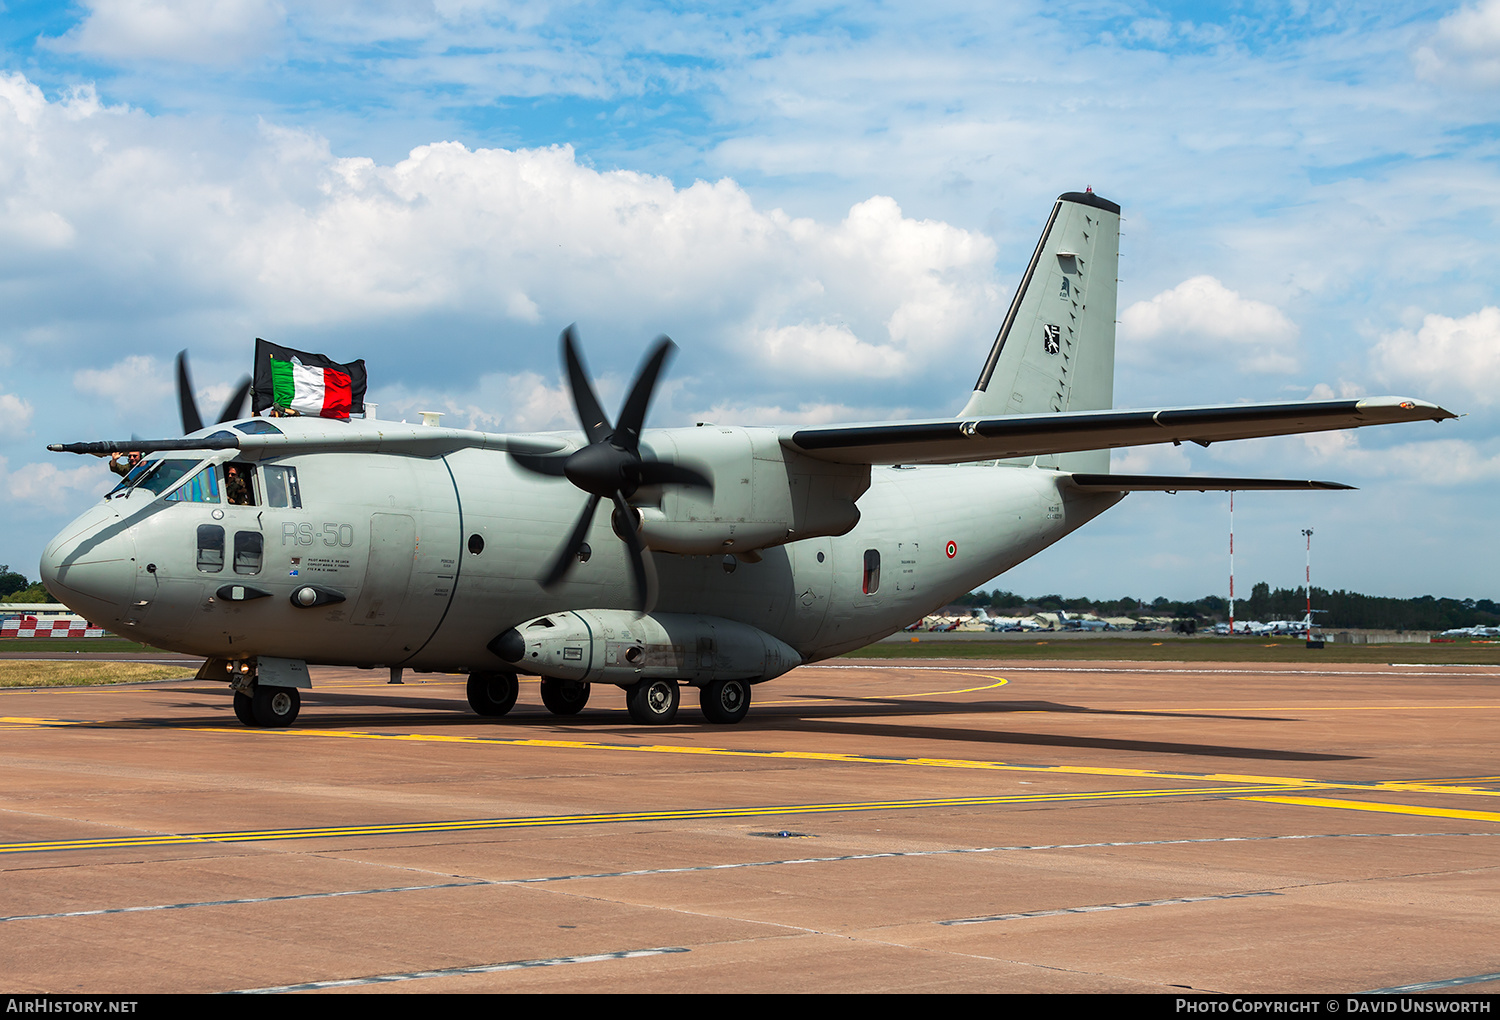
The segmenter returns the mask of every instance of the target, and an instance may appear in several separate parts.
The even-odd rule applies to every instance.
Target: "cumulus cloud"
[[[1392,387],[1430,390],[1434,395],[1453,394],[1486,406],[1496,404],[1500,393],[1500,307],[1489,306],[1467,316],[1455,318],[1439,314],[1426,314],[1418,330],[1399,330],[1382,335],[1372,351],[1376,372]]]
[[[1125,309],[1120,315],[1121,355],[1136,362],[1152,361],[1167,354],[1207,359],[1231,359],[1240,371],[1283,374],[1296,372],[1300,364],[1296,344],[1300,329],[1273,305],[1242,296],[1213,277],[1202,274]]]
[[[751,347],[764,354],[767,365],[780,370],[808,374],[836,372],[872,377],[890,377],[898,375],[908,367],[907,352],[890,347],[862,342],[844,324],[801,324],[758,331],[751,339]]]
[[[1111,452],[1111,471],[1120,474],[1192,474],[1193,466],[1188,453],[1180,447],[1163,444],[1159,445],[1117,449]]]
[[[205,65],[233,64],[263,54],[273,44],[285,20],[285,9],[275,0],[83,0],[88,12],[83,21],[60,37],[47,41],[56,49],[117,61],[162,60]]]
[[[467,398],[460,400],[450,394],[427,391],[414,392],[402,386],[387,386],[373,395],[379,397],[378,415],[383,419],[417,421],[421,411],[439,411],[447,416],[443,421],[444,425],[489,431],[522,432],[573,430],[578,428],[577,415],[573,408],[571,395],[561,383],[548,380],[534,372],[484,374]],[[605,396],[606,390],[600,395],[607,408],[613,405]]]
[[[1324,433],[1303,437],[1306,447],[1317,457],[1344,472],[1353,472],[1367,478],[1384,478],[1442,487],[1500,480],[1500,446],[1493,441],[1479,442],[1457,439],[1444,439],[1410,442],[1380,449],[1364,449],[1356,436],[1349,433]]]
[[[1340,379],[1336,387],[1325,382],[1320,382],[1314,385],[1307,396],[1307,400],[1358,399],[1368,395],[1364,386],[1348,380]]]
[[[50,462],[27,463],[11,471],[5,458],[0,457],[0,500],[45,511],[58,511],[74,505],[77,494],[102,494],[119,479],[103,467],[103,462],[91,457],[85,458],[86,462],[70,468],[60,468]]]
[[[791,376],[890,378],[928,369],[959,343],[977,359],[999,317],[1002,295],[993,278],[994,243],[982,234],[906,215],[892,198],[878,196],[856,203],[840,221],[817,220],[761,207],[729,178],[679,186],[666,177],[585,166],[568,145],[533,149],[471,149],[453,141],[420,146],[393,164],[335,155],[318,135],[266,125],[252,139],[220,139],[214,156],[188,156],[190,142],[139,111],[47,101],[21,74],[0,76],[0,177],[10,193],[0,211],[0,233],[17,241],[0,260],[61,274],[90,292],[90,305],[61,312],[174,321],[184,307],[213,309],[293,347],[296,334],[374,327],[386,337],[360,341],[374,373],[399,325],[441,315],[493,326],[559,328],[572,320],[610,323],[614,341],[688,329],[695,347],[716,347],[720,365],[771,365]],[[491,364],[510,355],[492,331],[469,328],[442,334],[444,354],[471,353]],[[80,372],[75,382],[84,391],[118,400],[121,390],[103,377]],[[60,309],[34,284],[36,320],[56,325]],[[143,367],[121,362],[116,374]]]
[[[695,416],[695,420],[709,423],[754,426],[815,425],[848,422],[883,421],[893,418],[899,419],[912,416],[909,409],[854,407],[837,403],[807,403],[792,407],[777,405],[750,405],[726,401],[715,404]]]
[[[80,369],[73,374],[74,386],[81,393],[107,400],[124,414],[139,409],[143,404],[159,402],[174,394],[174,370],[149,356],[132,355],[104,369]]]
[[[33,406],[26,400],[14,394],[0,393],[0,437],[17,437],[25,434],[30,426],[34,411]]]
[[[1480,0],[1479,3],[1463,7],[1441,20],[1431,38],[1414,52],[1413,59],[1418,76],[1430,80],[1447,80],[1462,84],[1487,87],[1500,86],[1500,0]]]

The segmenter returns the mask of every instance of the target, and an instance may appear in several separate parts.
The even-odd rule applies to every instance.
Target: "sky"
[[[47,453],[46,443],[179,434],[171,359],[187,348],[201,407],[216,409],[250,367],[255,336],[344,361],[364,357],[381,418],[441,409],[445,424],[502,431],[575,427],[561,382],[557,335],[575,321],[606,407],[616,406],[651,338],[665,332],[681,346],[652,407],[649,425],[818,423],[952,415],[964,404],[1056,195],[1089,187],[1122,206],[1116,406],[1141,407],[1395,394],[1432,400],[1464,416],[1453,421],[1188,448],[1148,447],[1114,454],[1114,471],[1322,478],[1358,485],[1357,492],[1242,493],[1235,498],[1237,592],[1301,584],[1310,527],[1314,584],[1390,596],[1500,597],[1495,518],[1500,484],[1500,0],[1465,3],[837,3],[373,2],[245,0],[0,0],[0,560],[32,578],[45,541],[110,486],[102,461]],[[1039,595],[1194,598],[1228,592],[1228,508],[1225,494],[1135,494],[1073,536],[986,586]]]

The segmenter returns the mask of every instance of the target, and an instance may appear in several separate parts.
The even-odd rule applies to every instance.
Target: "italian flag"
[[[352,402],[352,386],[350,374],[336,369],[304,366],[298,358],[285,361],[273,357],[270,361],[275,405],[306,415],[334,418],[349,418]]]

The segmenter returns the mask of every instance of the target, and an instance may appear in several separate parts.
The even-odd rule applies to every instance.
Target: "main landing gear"
[[[647,678],[626,690],[627,707],[632,721],[645,725],[665,725],[673,721],[680,706],[681,697],[680,688],[675,680],[660,678]],[[713,681],[699,689],[700,706],[707,721],[717,724],[734,724],[744,720],[749,708],[751,699],[751,685],[745,680],[727,679]]]
[[[666,725],[674,721],[681,704],[681,688],[676,680],[668,678],[645,678],[624,690],[628,712],[632,721],[641,725]],[[516,705],[519,686],[516,673],[480,671],[469,674],[467,685],[468,702],[475,712],[484,716],[497,717],[505,715]],[[700,706],[707,721],[717,724],[736,724],[745,718],[751,702],[751,684],[745,680],[714,680],[698,690]],[[551,713],[558,716],[575,716],[588,704],[592,687],[588,682],[542,678],[540,684],[542,702]],[[236,711],[241,712],[241,702],[237,696]]]
[[[469,675],[467,683],[467,697],[470,705],[476,713],[486,716],[504,716],[514,707],[518,696],[519,686],[516,674],[505,672],[474,672]]]
[[[587,703],[591,692],[591,684],[583,682],[542,678],[540,682],[541,698],[546,708],[555,715],[574,715],[581,711]]]
[[[664,678],[644,678],[626,690],[627,709],[633,722],[645,725],[664,725],[672,722],[680,705],[680,688],[675,680]]]
[[[745,718],[751,703],[751,684],[743,679],[714,680],[699,690],[700,706],[704,715],[709,722],[719,724],[737,724]]]

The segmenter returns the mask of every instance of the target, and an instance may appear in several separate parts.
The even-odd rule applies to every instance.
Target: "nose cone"
[[[41,577],[48,590],[65,604],[91,621],[107,625],[123,618],[132,601],[136,575],[133,540],[118,519],[110,515],[108,519],[89,523],[80,530],[77,521],[47,545],[40,563]]]

